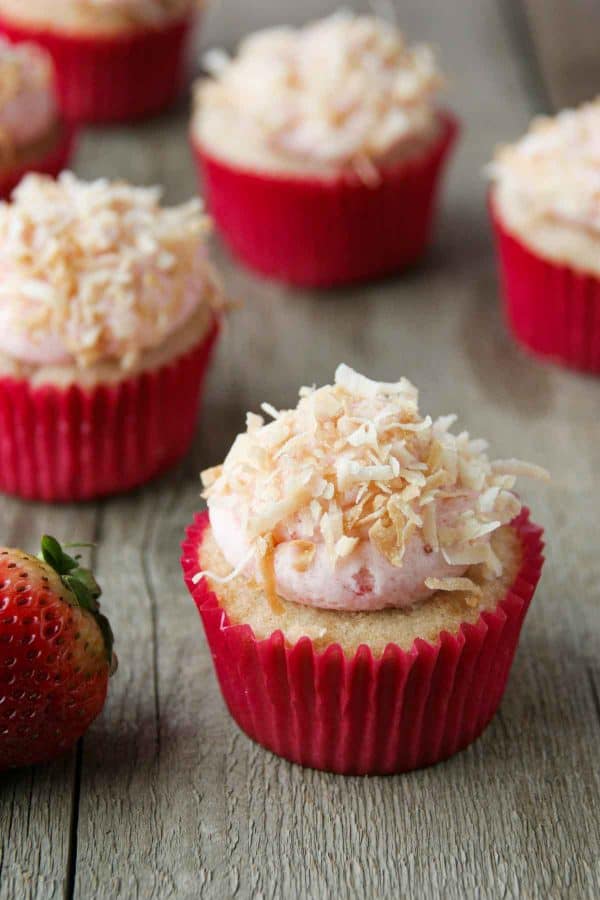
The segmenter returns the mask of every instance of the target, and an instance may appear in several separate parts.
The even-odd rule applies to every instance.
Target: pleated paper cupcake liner
[[[76,129],[70,124],[62,123],[60,127],[60,133],[54,146],[37,160],[31,160],[26,164],[18,164],[0,176],[0,199],[7,200],[13,190],[27,173],[32,172],[49,175],[55,177],[67,166],[73,153],[76,139]]]
[[[443,631],[436,643],[417,639],[409,652],[391,643],[378,658],[363,644],[350,659],[336,643],[319,653],[307,636],[289,646],[279,630],[265,640],[257,640],[248,624],[231,625],[217,595],[201,580],[195,585],[192,578],[199,570],[198,552],[209,520],[206,513],[197,516],[187,532],[182,559],[184,578],[200,613],[224,698],[232,717],[247,735],[278,755],[302,765],[344,774],[373,774],[398,773],[439,762],[467,746],[483,731],[495,712],[502,698],[523,621],[542,570],[542,530],[530,521],[527,508],[512,523],[521,540],[523,555],[521,567],[513,584],[493,611],[483,611],[475,624],[463,624],[455,635]]]
[[[332,179],[253,172],[234,167],[213,156],[192,139],[192,146],[202,179],[208,204],[217,226],[233,252],[250,267],[265,275],[296,285],[327,287],[366,280],[400,270],[414,262],[422,255],[430,238],[436,194],[443,168],[458,133],[457,119],[443,113],[441,134],[432,147],[419,156],[382,169],[378,183],[367,184],[354,174]]]
[[[100,123],[132,121],[156,114],[174,102],[185,83],[188,53],[196,19],[194,13],[160,28],[147,28],[116,35],[83,35],[18,24],[0,15],[0,32],[13,42],[32,41],[44,47],[54,61],[58,97],[64,116],[70,120],[87,123]]]
[[[491,201],[490,206],[497,247],[506,314],[511,331],[520,344],[537,355],[550,361],[583,371],[600,374],[600,278],[557,263],[543,257],[532,250],[506,229]]]
[[[188,450],[195,431],[200,393],[219,329],[216,322],[209,334],[187,353],[158,369],[146,371],[122,381],[85,388],[75,384],[63,388],[49,384],[33,388],[27,380],[0,377],[0,490],[27,499],[50,501],[80,501],[129,490],[151,479],[175,464]]]

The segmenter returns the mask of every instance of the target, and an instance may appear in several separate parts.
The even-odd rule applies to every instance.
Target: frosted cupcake
[[[539,118],[534,121],[525,137],[516,143],[499,149],[490,170],[493,181],[491,209],[496,236],[508,319],[514,335],[525,347],[546,358],[585,370],[600,373],[600,103],[599,99],[576,110],[563,111],[554,118]]]
[[[513,491],[517,475],[545,476],[543,469],[514,460],[488,461],[485,442],[450,431],[456,416],[432,419],[419,413],[416,390],[405,378],[394,384],[376,383],[340,365],[333,386],[301,390],[298,408],[281,413],[264,404],[270,423],[249,413],[246,432],[238,436],[223,465],[202,473],[209,512],[199,515],[189,530],[182,561],[186,582],[200,611],[224,697],[233,717],[247,734],[276,753],[301,764],[344,773],[398,772],[440,761],[469,744],[487,725],[501,700],[523,620],[542,570],[541,533]]]
[[[14,191],[12,203],[0,203],[0,490],[31,498],[50,500],[81,500],[132,488],[168,468],[186,452],[194,434],[199,393],[218,330],[220,299],[207,257],[206,240],[209,223],[196,199],[175,208],[161,208],[159,189],[132,187],[123,182],[83,182],[64,172],[58,180],[29,174]]]
[[[421,255],[429,238],[435,196],[441,172],[457,131],[454,118],[438,109],[437,98],[442,81],[431,50],[425,46],[409,47],[398,29],[376,18],[341,13],[298,29],[282,27],[259,32],[243,41],[234,60],[215,50],[205,60],[213,77],[198,82],[190,136],[215,222],[236,255],[259,272],[297,284],[327,286],[364,280],[404,268]]]
[[[85,122],[102,122],[134,120],[159,112],[175,99],[185,81],[188,48],[199,8],[199,0],[51,0],[0,0],[0,31],[13,41],[34,41],[44,47],[52,56],[56,68],[58,92],[64,114],[68,119]]]
[[[14,47],[0,37],[0,197],[6,198],[27,171],[36,171],[56,175],[66,164],[71,153],[73,135],[72,130],[62,122],[57,110],[52,64],[51,59],[41,50],[31,43]]]

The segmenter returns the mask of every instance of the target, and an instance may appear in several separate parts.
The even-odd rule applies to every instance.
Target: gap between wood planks
[[[509,38],[515,50],[515,60],[523,82],[526,96],[531,98],[532,113],[536,114],[541,113],[550,113],[554,111],[549,88],[544,78],[541,62],[531,28],[530,20],[525,5],[526,0],[496,0],[502,18],[505,23]]]
[[[79,820],[84,744],[85,736],[78,741],[76,749],[76,754],[72,793],[71,815],[69,833],[69,841],[67,859],[67,869],[65,883],[65,900],[70,900],[74,897],[76,877]],[[92,572],[94,571],[97,558],[97,545],[102,540],[103,522],[103,512],[101,507],[97,506],[95,510],[93,531],[91,539],[93,546],[90,552]]]

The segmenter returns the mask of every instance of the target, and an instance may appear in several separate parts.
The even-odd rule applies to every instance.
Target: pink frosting
[[[468,567],[448,564],[440,551],[427,552],[421,533],[415,533],[407,543],[402,567],[393,566],[369,540],[361,541],[350,555],[339,561],[333,569],[323,540],[318,542],[312,563],[303,572],[294,567],[295,552],[293,546],[287,541],[277,544],[274,553],[274,566],[277,591],[284,599],[317,607],[350,611],[371,611],[386,608],[404,608],[428,597],[434,592],[423,584],[426,578],[461,577]],[[227,561],[234,568],[239,567],[253,552],[236,510],[221,503],[209,502],[210,520],[215,539]],[[462,500],[438,501],[438,520],[441,526],[449,524],[459,513],[470,507],[469,501]],[[254,575],[254,562],[252,558],[245,568],[247,575]],[[487,535],[482,541],[490,540]]]

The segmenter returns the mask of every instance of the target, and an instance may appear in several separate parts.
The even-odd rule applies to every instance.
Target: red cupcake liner
[[[81,35],[16,23],[0,15],[0,32],[13,42],[32,41],[42,46],[51,56],[54,62],[58,98],[64,117],[77,122],[100,123],[131,121],[154,115],[171,104],[185,84],[187,54],[197,17],[194,12],[186,17],[159,28],[145,28],[116,35]]]
[[[192,146],[203,182],[206,198],[216,224],[232,251],[246,264],[261,273],[296,285],[327,287],[366,280],[400,270],[414,262],[424,251],[430,236],[437,188],[444,165],[458,132],[458,121],[444,112],[441,116],[441,133],[435,144],[422,155],[382,169],[379,184],[367,185],[354,172],[334,179],[265,174],[234,167],[208,153],[192,139]]]
[[[505,227],[491,200],[490,211],[495,234],[507,318],[512,332],[519,343],[537,355],[572,368],[593,373],[600,374],[600,278],[544,258],[529,248]]]
[[[210,332],[198,345],[172,362],[156,370],[148,371],[114,384],[101,384],[88,390],[74,384],[64,388],[48,385],[33,387],[25,380],[0,376],[0,490],[27,499],[50,501],[80,501],[129,490],[153,478],[177,462],[187,451],[193,438],[200,392],[219,329],[216,322]]]
[[[66,167],[73,153],[76,137],[76,130],[71,124],[61,123],[61,129],[56,144],[44,155],[37,160],[13,167],[8,171],[0,175],[0,199],[8,199],[14,189],[26,174],[32,172],[49,175],[55,177]]]
[[[347,658],[338,643],[319,653],[307,636],[288,646],[280,630],[264,640],[257,640],[249,624],[231,625],[216,596],[203,580],[194,585],[192,578],[199,571],[198,552],[208,521],[207,513],[199,514],[188,529],[183,548],[182,564],[185,581],[200,613],[224,698],[233,718],[247,735],[278,755],[301,765],[344,774],[375,774],[398,773],[436,763],[461,750],[479,736],[494,715],[503,694],[522,625],[542,570],[542,529],[529,521],[529,511],[524,508],[512,524],[519,534],[523,550],[523,562],[514,583],[494,610],[482,612],[476,624],[463,624],[456,635],[442,631],[436,644],[417,639],[409,652],[390,642],[381,656],[375,658],[368,646],[360,646],[352,658]]]

